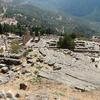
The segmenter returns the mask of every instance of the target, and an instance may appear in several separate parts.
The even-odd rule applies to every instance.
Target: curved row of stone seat
[[[10,54],[6,53],[0,53],[0,57],[4,57],[16,59],[20,59],[23,55],[23,53],[18,54],[14,54],[8,53]]]

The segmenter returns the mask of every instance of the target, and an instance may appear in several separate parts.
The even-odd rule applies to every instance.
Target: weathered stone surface
[[[28,71],[23,69],[21,72],[21,74],[22,74],[28,77],[28,76],[32,76],[32,73]]]
[[[7,97],[6,96],[4,92],[0,91],[0,99]]]
[[[54,64],[53,69],[54,70],[61,70],[61,66],[63,65],[58,64]]]
[[[32,65],[30,64],[24,63],[20,65],[23,67],[30,67]]]
[[[55,60],[52,59],[47,62],[49,66],[53,66],[55,64]]]
[[[37,94],[31,94],[27,96],[26,96],[25,100],[49,100],[49,97],[47,95]]]
[[[10,71],[7,72],[8,77],[9,76],[13,76],[12,75],[14,76],[14,72],[10,70]]]
[[[13,97],[12,93],[8,92],[7,94],[6,92],[6,97],[9,98],[13,98]]]
[[[0,91],[0,100],[19,100],[15,97],[17,96],[13,96],[15,95],[10,91],[6,92],[8,91]]]
[[[10,80],[8,76],[0,76],[0,84],[4,84],[8,82]]]
[[[73,96],[68,99],[70,100],[80,100],[76,97],[73,97]]]
[[[80,53],[72,53],[71,57],[70,55],[66,55],[63,53],[59,51],[48,50],[45,57],[44,58],[44,63],[45,63],[49,65],[48,63],[49,61],[53,61],[52,63],[50,62],[50,65],[53,65],[53,69],[55,70],[52,71],[48,70],[40,72],[39,74],[40,76],[60,82],[65,83],[63,84],[68,84],[74,87],[77,87],[78,89],[82,89],[82,91],[86,90],[90,91],[91,89],[95,89],[99,87],[100,87],[100,79],[99,81],[100,75],[100,69],[99,71],[96,67],[92,67],[96,64],[95,62],[91,62],[91,57],[88,56]],[[98,62],[98,61],[97,59],[96,62]],[[100,63],[97,63],[97,64],[98,65]]]
[[[0,57],[0,61],[1,59],[5,64],[10,65],[20,65],[22,62],[18,59],[9,58],[5,57]]]
[[[2,67],[1,72],[3,73],[7,73],[9,71],[8,67]]]
[[[67,49],[61,51],[66,55],[67,54],[71,54],[71,51]]]
[[[21,66],[23,67],[27,67],[27,63],[22,63]]]
[[[21,66],[12,66],[11,70],[15,72],[20,71],[21,70]]]
[[[26,59],[32,59],[32,56],[28,55],[27,54]]]
[[[28,58],[27,63],[34,64],[34,63],[33,59],[29,59]]]
[[[26,95],[25,100],[35,100],[35,96],[31,94],[27,96]]]
[[[33,73],[29,72],[24,75],[28,77],[32,76],[32,74]]]
[[[41,54],[41,55],[46,56],[47,54],[48,49],[46,48],[40,48],[39,51]]]
[[[100,79],[100,71],[98,70],[94,67],[91,66],[94,66],[94,63],[91,63],[91,58],[85,55],[76,53],[71,56],[66,57],[63,53],[54,51],[52,50],[48,50],[47,55],[45,57],[45,61],[43,62],[48,64],[49,61],[53,61],[56,62],[53,67],[54,71],[55,72],[51,71],[49,73],[49,70],[43,72],[41,73],[40,71],[40,75],[49,79],[53,79],[53,80],[68,84],[73,85],[75,87],[77,87],[83,90],[89,90],[98,88],[100,84],[99,77]]]
[[[63,74],[65,73],[55,72],[50,72],[52,71],[49,72],[45,71],[44,73],[43,71],[39,73],[40,76],[45,77],[52,80],[66,84],[68,84],[74,87],[78,87],[78,88],[83,90],[86,91],[90,91],[91,89],[95,89],[99,86],[97,86],[93,84],[79,79],[75,78],[73,77],[75,76],[65,75]]]
[[[6,64],[0,64],[0,68],[5,67],[6,67]]]
[[[36,61],[38,62],[42,62],[40,63],[44,62],[44,58],[41,56],[39,56]]]

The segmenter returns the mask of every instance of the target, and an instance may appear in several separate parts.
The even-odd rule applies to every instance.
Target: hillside
[[[99,33],[100,31],[99,25],[100,26],[99,20],[100,22],[99,13],[99,9],[98,7],[95,11],[94,9],[95,7],[95,3],[94,6],[90,6],[89,10],[87,5],[87,7],[85,7],[85,5],[87,2],[86,0],[81,2],[80,3],[79,2],[79,0],[76,0],[75,4],[73,0],[68,1],[70,0],[57,0],[59,1],[53,0],[46,0],[48,1],[42,0],[26,0],[8,0],[7,2],[6,1],[2,3],[8,5],[8,9],[5,15],[7,17],[15,17],[22,25],[35,26],[40,26],[45,27],[48,31],[52,31],[49,33],[63,33],[65,32],[70,33],[74,32],[83,33],[88,36],[91,36],[92,34]],[[88,0],[88,4],[91,5],[91,4],[93,5],[94,1],[92,0],[90,4],[90,0]],[[79,4],[77,7],[77,4],[78,2]]]
[[[84,16],[82,17],[85,19],[87,19],[91,21],[100,22],[100,7],[96,7],[92,13],[91,11],[91,13]]]
[[[75,32],[85,33],[87,35],[91,35],[95,33],[97,33],[100,31],[98,30],[97,29],[97,25],[98,27],[97,23],[95,27],[91,24],[90,23],[90,22],[82,20],[76,17],[70,16],[72,15],[67,15],[67,16],[64,14],[60,12],[56,12],[55,14],[55,11],[45,10],[39,7],[37,7],[26,2],[22,3],[17,1],[16,5],[14,5],[15,3],[13,2],[13,6],[9,6],[9,7],[5,16],[10,17],[16,17],[16,18],[21,24],[26,25],[24,24],[29,25],[37,26],[35,25],[46,27],[44,28],[52,30],[55,33],[62,33],[66,32],[70,33]],[[20,15],[22,16],[19,16]]]
[[[41,0],[43,1],[39,0],[27,0],[27,2],[28,2],[43,9],[47,9],[51,11],[62,12],[67,15],[69,14],[76,17],[79,17],[85,20],[94,21],[98,22],[99,21],[100,23],[100,17],[99,12],[100,14],[99,10],[100,12],[100,1],[98,0],[80,0],[82,1],[78,0],[56,0],[58,1],[54,0]],[[25,0],[14,0],[13,3],[14,4],[16,4],[16,2],[19,3],[24,1],[25,3]]]
[[[100,7],[100,1],[98,0],[81,0],[83,1],[77,0],[69,0],[71,1],[67,0],[56,0],[58,1],[54,0],[41,0],[43,1],[39,0],[27,0],[28,1],[26,2],[31,2],[31,4],[44,7],[47,8],[45,7],[49,7],[49,9],[56,8],[54,9],[59,9],[57,8],[61,9],[61,10],[66,12],[66,14],[69,10],[69,13],[75,15],[80,16],[78,15],[82,16],[84,15],[84,16],[92,12],[93,12],[94,9],[98,7]],[[13,3],[23,2],[26,1],[26,0],[16,0],[18,1],[14,0],[13,0],[14,2]]]
[[[94,21],[94,20],[91,19],[95,19],[95,21],[99,21],[98,20],[98,19],[100,15],[97,16],[97,20],[96,17],[96,15],[99,14],[100,6],[100,1],[98,0],[81,0],[83,1],[77,0],[41,0],[43,1],[39,0],[0,0],[6,3],[11,3],[11,1],[13,5],[19,4],[22,3],[26,4],[24,3],[29,3],[44,9],[47,9],[52,11],[53,9],[53,11],[64,12],[64,14],[68,14],[68,13],[72,15],[73,16],[82,17],[87,16],[91,16],[89,17],[85,17],[89,19],[90,17],[91,21]],[[96,12],[98,13],[93,13]],[[91,15],[92,13],[92,17]]]

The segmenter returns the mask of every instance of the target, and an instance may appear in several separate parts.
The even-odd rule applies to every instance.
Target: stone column
[[[26,31],[24,34],[23,39],[23,44],[25,45],[30,39],[30,31]]]
[[[33,32],[33,42],[35,42],[35,32]]]
[[[40,32],[38,32],[38,41],[40,41]]]

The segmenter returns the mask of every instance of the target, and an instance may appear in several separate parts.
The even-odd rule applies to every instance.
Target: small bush
[[[73,33],[70,35],[72,39],[74,39],[78,36],[74,33]]]
[[[0,50],[0,53],[3,53],[4,51],[2,47]]]
[[[59,48],[68,49],[73,50],[75,47],[75,45],[73,37],[70,35],[64,34],[64,36],[59,38],[58,44],[57,42]]]

